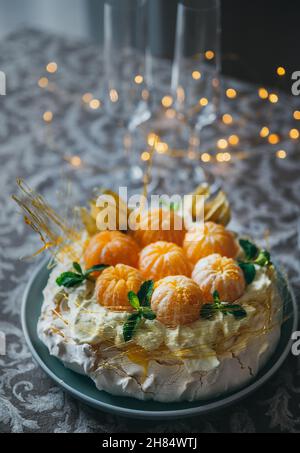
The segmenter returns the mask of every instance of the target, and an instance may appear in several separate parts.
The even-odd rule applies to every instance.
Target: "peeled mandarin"
[[[122,263],[130,266],[137,267],[138,263],[139,247],[133,239],[127,235],[117,231],[103,231],[93,236],[90,240],[84,253],[84,260],[86,269],[90,268],[95,265],[100,264],[117,265],[115,264]]]
[[[181,275],[190,276],[191,272],[191,268],[182,248],[173,243],[162,241],[157,241],[159,242],[152,243],[145,247],[140,253],[139,264],[139,268],[143,274],[147,279],[158,280],[171,275]]]
[[[188,231],[185,236],[183,248],[189,261],[194,264],[200,259],[211,254],[216,253],[231,258],[235,257],[237,255],[238,249],[234,236],[230,231],[226,230],[224,226],[211,222],[205,222],[203,231],[195,230]]]
[[[144,247],[151,243],[159,241],[173,242],[174,243],[181,246],[185,235],[185,231],[182,218],[172,210],[168,210],[157,208],[141,213],[141,217],[139,222],[138,229],[132,232],[134,239],[139,243],[141,247]]]
[[[151,301],[151,308],[156,313],[157,319],[162,323],[170,327],[189,324],[199,319],[201,307],[204,302],[202,293],[198,285],[191,279],[185,276],[169,276],[158,281],[155,286]]]
[[[228,302],[233,302],[243,295],[246,285],[243,273],[241,269],[235,261],[231,258],[224,257],[218,254],[213,254],[209,256],[201,259],[197,263],[192,273],[192,279],[199,285],[206,302],[213,302],[213,292],[218,291],[221,301]]]
[[[136,294],[143,283],[144,279],[141,273],[135,268],[122,264],[116,264],[118,265],[106,268],[98,278],[96,282],[96,297],[99,304],[112,310],[119,311],[132,311],[133,309],[128,300],[128,292],[133,290]]]

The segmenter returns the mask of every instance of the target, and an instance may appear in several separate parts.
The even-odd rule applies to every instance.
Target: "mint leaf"
[[[213,299],[215,304],[220,304],[221,302],[219,294],[217,290],[216,289],[213,293]]]
[[[260,251],[257,258],[255,259],[254,263],[258,265],[264,267],[262,266],[267,266],[272,264],[271,261],[270,257],[270,253],[268,251],[264,250],[260,250]]]
[[[141,316],[139,312],[137,312],[129,315],[123,327],[123,337],[125,342],[130,341],[132,338],[137,327],[141,320]]]
[[[256,270],[254,264],[250,263],[242,262],[237,263],[243,272],[245,280],[247,284],[251,284],[255,278],[256,274]]]
[[[74,261],[73,266],[73,268],[79,273],[71,272],[65,272],[60,275],[56,280],[57,285],[59,286],[63,286],[67,288],[69,288],[80,285],[81,284],[88,278],[89,274],[90,274],[95,271],[101,271],[107,267],[109,266],[101,264],[92,267],[83,273],[82,269],[79,263],[75,262]]]
[[[154,281],[152,280],[147,280],[149,281],[145,281],[141,286],[137,294],[141,306],[146,307],[150,307],[150,304],[152,295],[154,288]]]
[[[123,326],[123,337],[126,342],[132,339],[134,333],[142,319],[153,320],[156,318],[156,314],[151,310],[150,306],[150,302],[153,290],[154,284],[153,280],[150,280],[143,283],[140,288],[137,295],[135,292],[131,291],[128,292],[128,299],[130,304],[136,311],[128,316],[126,321]]]
[[[58,286],[63,286],[67,288],[70,288],[76,286],[80,284],[84,281],[84,276],[77,274],[73,272],[63,272],[56,280],[56,282]]]
[[[141,313],[144,318],[150,320],[154,320],[156,317],[156,315],[150,308],[146,307],[142,309],[141,308]]]
[[[83,275],[83,272],[81,267],[79,263],[75,262],[73,262],[73,268],[81,275]]]
[[[133,291],[129,291],[128,294],[128,299],[130,304],[135,310],[139,310],[140,308],[140,302],[138,297]]]
[[[237,304],[232,304],[234,305],[227,305],[227,309],[228,313],[234,316],[237,320],[245,318],[247,315],[247,313],[245,309],[241,306]]]
[[[241,239],[240,238],[239,243],[245,254],[247,260],[251,260],[255,259],[258,254],[259,250],[257,246],[249,241],[249,240],[244,239]]]
[[[108,266],[109,268],[109,265],[101,264],[97,265],[96,265],[92,267],[85,271],[84,276],[86,277],[90,274],[96,271],[101,271],[107,268]]]
[[[248,284],[252,283],[256,275],[255,264],[262,267],[267,266],[272,264],[269,252],[265,250],[261,250],[254,244],[247,240],[241,239],[239,242],[244,251],[247,260],[246,262],[242,261],[238,263],[244,274],[245,279]]]
[[[201,307],[200,316],[201,318],[209,320],[213,319],[217,311],[217,310],[214,304],[205,304]]]
[[[221,312],[225,316],[229,315],[229,314],[234,316],[236,320],[242,319],[247,316],[247,313],[243,307],[237,304],[231,304],[225,303],[220,301],[220,299],[218,291],[214,291],[213,296],[215,302],[211,304],[204,304],[201,309],[200,313],[200,317],[204,319],[211,320],[214,318],[217,312]]]

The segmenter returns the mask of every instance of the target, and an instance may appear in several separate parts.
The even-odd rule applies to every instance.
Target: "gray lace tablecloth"
[[[105,117],[101,110],[94,111],[84,106],[80,97],[86,92],[98,93],[103,69],[100,51],[90,45],[30,30],[19,30],[0,44],[0,69],[7,75],[7,96],[0,96],[0,189],[1,208],[0,213],[0,298],[0,330],[7,335],[7,354],[0,357],[0,432],[103,432],[108,433],[134,431],[149,432],[185,432],[192,433],[211,432],[300,431],[300,361],[291,355],[276,375],[251,397],[225,410],[206,416],[172,422],[141,422],[97,412],[76,401],[57,386],[34,362],[24,340],[20,324],[20,306],[24,290],[37,262],[20,261],[20,257],[27,255],[38,248],[37,239],[24,224],[16,206],[9,198],[16,190],[15,177],[22,177],[57,206],[67,177],[72,183],[72,196],[75,201],[84,201],[93,186],[116,186],[116,181],[108,167],[113,163],[106,151]],[[256,87],[226,80],[226,84],[238,89],[237,99],[227,100],[222,108],[233,115],[234,121],[232,129],[221,129],[211,138],[213,146],[219,134],[238,132],[241,139],[238,151],[231,150],[234,156],[248,157],[229,164],[212,165],[212,171],[221,179],[230,198],[235,219],[245,232],[262,239],[268,230],[272,252],[286,267],[292,284],[298,296],[300,287],[298,228],[300,192],[300,166],[298,141],[291,141],[287,132],[296,125],[291,112],[297,109],[298,99],[281,94],[277,104],[259,100]],[[45,74],[45,65],[50,61],[57,61],[59,70],[51,79],[50,89],[42,90],[37,83],[38,79]],[[272,145],[258,136],[262,126],[267,126],[280,136],[280,144]],[[55,116],[50,129],[42,120],[43,111],[51,110]],[[77,168],[70,165],[67,159],[73,155],[79,155],[85,165]],[[275,152],[282,148],[288,153],[285,159],[278,159]]]

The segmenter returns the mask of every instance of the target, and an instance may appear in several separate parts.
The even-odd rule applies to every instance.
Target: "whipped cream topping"
[[[243,384],[253,376],[265,362],[275,348],[280,335],[280,311],[281,303],[277,295],[274,270],[257,267],[255,280],[248,286],[245,293],[236,303],[243,306],[248,316],[238,321],[232,316],[218,313],[213,320],[200,319],[192,324],[170,328],[157,321],[143,320],[136,331],[127,351],[123,338],[123,325],[129,313],[123,312],[114,312],[98,304],[94,294],[94,284],[87,281],[79,287],[70,289],[62,289],[54,282],[58,275],[67,270],[65,262],[57,265],[52,271],[47,285],[44,291],[44,301],[38,327],[38,332],[41,339],[49,348],[50,353],[62,360],[65,365],[78,372],[89,375],[95,382],[98,388],[106,390],[114,394],[130,395],[143,399],[153,398],[162,401],[178,401],[184,399],[190,400],[208,397]]]

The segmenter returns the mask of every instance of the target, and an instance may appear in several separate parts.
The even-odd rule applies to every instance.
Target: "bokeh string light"
[[[281,76],[281,77],[285,75],[286,73],[286,71],[284,67],[280,66],[277,68],[277,75]]]
[[[216,149],[199,152],[198,154],[193,151],[190,158],[199,159],[204,163],[227,163],[233,160],[242,160],[254,154],[256,150],[243,151],[239,148],[241,140],[240,136],[229,129],[235,126],[235,122],[231,113],[227,112],[221,115],[221,119],[224,127],[229,128],[228,134],[216,140]],[[262,124],[258,132],[258,137],[273,146],[277,145],[284,140],[297,141],[300,137],[300,131],[295,127],[291,127],[284,135],[270,130],[269,124]],[[78,99],[78,97],[67,93],[58,86],[51,78],[55,76],[58,71],[58,64],[54,61],[50,61],[45,67],[46,73],[39,78],[37,82],[39,88],[63,95],[73,100]],[[187,153],[183,150],[171,150],[167,142],[159,140],[154,133],[151,142],[151,133],[148,142],[148,146],[153,146],[154,151],[159,154],[180,155]],[[81,105],[91,111],[96,111],[102,107],[102,101],[94,96],[92,92],[87,91],[80,96]],[[276,106],[280,104],[280,98],[279,94],[264,87],[259,87],[257,90],[258,97],[262,102],[269,101],[270,109],[272,104]],[[165,114],[167,118],[171,119],[176,117],[176,110],[172,107],[174,101],[172,96],[167,94],[161,98],[161,103],[165,110]],[[239,96],[239,92],[236,87],[229,86],[224,90],[226,98],[230,101],[238,100]],[[47,110],[42,113],[42,118],[48,130],[54,119],[54,115],[52,110]],[[80,156],[75,155],[65,159],[73,166],[71,167],[77,168],[81,167],[83,163]],[[109,96],[112,103],[116,103],[119,99],[117,87],[109,91]],[[274,152],[274,156],[279,159],[284,159],[288,156],[288,152],[284,149],[278,149]],[[141,160],[148,163],[151,159],[151,155],[148,150],[141,152]],[[278,78],[283,78],[286,74],[286,69],[282,66],[277,66],[276,71]],[[194,70],[191,74],[192,79],[196,81],[202,79],[203,75],[200,71]],[[295,122],[300,120],[300,110],[295,110],[295,106],[291,113],[291,117]],[[144,83],[144,77],[140,74],[136,74],[133,79],[136,84],[140,85]],[[199,105],[204,108],[209,104],[209,99],[202,97],[199,100]],[[215,56],[213,51],[207,50],[204,55],[207,60],[212,60]],[[243,128],[247,125],[248,118],[238,118],[236,125],[243,124]],[[149,92],[145,87],[141,93],[141,97],[146,101],[149,97]],[[230,148],[236,148],[232,154]],[[198,147],[194,143],[192,147]],[[154,140],[156,143],[154,147]]]
[[[172,96],[168,95],[167,95],[163,97],[161,101],[163,107],[167,108],[171,107],[173,103],[173,99]]]
[[[208,105],[208,99],[204,97],[203,97],[199,100],[199,104],[203,107],[207,105]]]
[[[264,88],[259,88],[258,92],[258,96],[262,99],[268,99],[269,95],[268,91]]]
[[[139,75],[136,75],[134,79],[135,83],[139,85],[140,84],[142,84],[144,80],[143,76],[138,74]]]
[[[53,113],[50,111],[45,111],[43,114],[43,119],[46,123],[50,123],[53,119]]]
[[[287,156],[287,154],[285,150],[279,150],[276,152],[276,156],[280,159],[285,159]]]
[[[237,91],[233,88],[228,88],[226,91],[226,95],[229,99],[233,99],[237,97]]]
[[[270,132],[268,127],[264,126],[263,126],[260,131],[260,135],[263,139],[264,138],[268,136]]]
[[[192,72],[192,78],[195,80],[200,80],[202,75],[201,74],[200,72],[195,70],[195,71]]]
[[[298,110],[297,110],[293,112],[293,118],[296,120],[300,120],[300,111]]]
[[[57,72],[58,68],[58,66],[56,62],[49,62],[46,67],[46,70],[47,72],[52,74]]]

